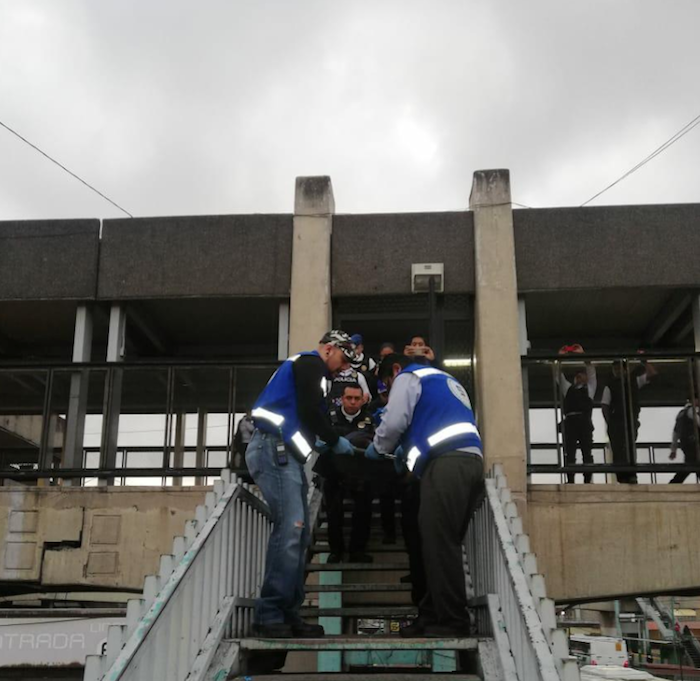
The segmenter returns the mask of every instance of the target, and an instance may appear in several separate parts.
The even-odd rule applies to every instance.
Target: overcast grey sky
[[[696,0],[490,0],[379,1],[285,0],[183,2],[179,0],[0,0],[0,118],[137,216],[292,211],[295,175],[328,174],[332,176],[338,212],[454,210],[466,208],[474,169],[504,167],[511,169],[513,200],[533,206],[578,205],[626,171],[699,113],[700,3]],[[0,128],[0,219],[119,216],[118,211]],[[700,202],[700,126],[658,158],[592,204]]]

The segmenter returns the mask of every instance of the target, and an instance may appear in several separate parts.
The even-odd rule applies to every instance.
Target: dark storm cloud
[[[514,200],[537,206],[579,204],[645,156],[700,111],[695,83],[700,47],[693,34],[700,20],[700,6],[692,0],[663,3],[640,0],[567,3],[540,0],[533,2],[272,2],[112,2],[15,0],[0,5],[0,117],[136,215],[236,212],[290,212],[296,174],[331,174],[339,212],[460,209],[466,207],[473,170],[490,167],[511,168]],[[0,218],[114,216],[117,211],[0,129]],[[700,146],[700,128],[596,203],[700,201],[696,177]]]

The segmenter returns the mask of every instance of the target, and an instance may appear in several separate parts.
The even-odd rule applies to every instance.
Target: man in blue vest
[[[379,458],[393,453],[420,482],[420,504],[418,520],[428,592],[419,605],[419,617],[415,623],[400,630],[403,637],[467,637],[470,631],[462,553],[462,543],[471,516],[483,490],[483,458],[481,441],[467,392],[455,378],[439,369],[416,363],[409,357],[393,353],[380,364],[379,377],[389,388],[389,400],[381,423],[377,429],[372,445],[365,451],[368,458]]]
[[[256,429],[246,451],[246,460],[251,476],[260,489],[272,513],[273,530],[269,539],[264,578],[260,598],[256,601],[253,634],[263,637],[283,638],[324,636],[323,626],[304,623],[299,616],[299,609],[304,599],[304,584],[306,553],[310,537],[307,501],[308,487],[304,466],[311,454],[317,438],[323,440],[335,454],[354,454],[353,448],[348,440],[336,434],[327,416],[325,399],[332,374],[345,362],[354,358],[353,345],[348,335],[341,331],[330,331],[324,335],[316,351],[300,353],[284,360],[254,404],[252,415]]]

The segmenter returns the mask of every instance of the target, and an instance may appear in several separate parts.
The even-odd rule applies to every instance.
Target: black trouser
[[[608,434],[610,442],[614,464],[623,465],[636,465],[636,441],[638,430],[638,425],[636,422],[631,429],[627,430],[624,415],[611,416],[608,426]],[[637,478],[636,473],[617,473],[617,481],[621,483],[637,483]],[[628,443],[628,438],[632,439]]]
[[[575,465],[577,448],[581,449],[582,459],[584,464],[592,464],[593,426],[590,417],[583,415],[570,415],[565,418],[563,425],[564,449],[567,465]],[[575,474],[570,473],[567,476],[568,483],[575,483]],[[593,476],[589,473],[584,475],[584,482],[590,483]]]
[[[420,481],[412,477],[409,482],[402,486],[399,493],[401,504],[401,528],[405,543],[408,556],[412,587],[411,596],[413,604],[418,606],[425,596],[427,591],[425,570],[419,528],[420,490]]]
[[[366,485],[359,483],[348,490],[344,486],[339,476],[332,475],[325,480],[323,490],[328,522],[328,534],[330,551],[339,555],[343,554],[345,550],[344,532],[344,515],[343,502],[347,495],[352,498],[354,503],[351,522],[351,530],[349,546],[349,553],[358,553],[364,551],[367,545],[370,533],[372,494],[371,489]]]
[[[680,448],[684,454],[684,463],[697,463],[698,459],[697,447],[695,442],[695,440],[688,441],[679,443]],[[679,472],[674,476],[670,482],[670,484],[682,484],[691,473],[683,472]],[[700,476],[698,476],[698,482],[700,482]]]
[[[436,623],[462,629],[469,626],[462,545],[469,521],[483,493],[484,478],[482,457],[461,452],[449,452],[436,458],[428,464],[420,483],[420,500],[419,523],[427,585],[427,593],[419,608],[420,614],[427,623]]]
[[[392,485],[391,488],[383,492],[379,495],[379,499],[381,522],[383,533],[385,537],[394,537],[396,533],[395,526],[395,491]]]

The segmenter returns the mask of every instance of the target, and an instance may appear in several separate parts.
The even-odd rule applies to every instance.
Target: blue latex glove
[[[384,455],[378,452],[372,443],[365,451],[365,457],[372,460],[380,460],[384,458]]]
[[[324,453],[330,449],[330,448],[325,441],[318,439],[317,438],[314,447],[315,451],[316,451],[320,453]]]
[[[394,461],[394,467],[396,472],[399,477],[403,477],[408,472],[408,468],[404,460],[397,458]]]
[[[331,447],[331,451],[335,454],[340,455],[347,455],[354,456],[354,448],[350,442],[344,437],[340,437],[337,443]]]
[[[394,456],[397,461],[401,461],[405,462],[406,458],[403,447],[399,444],[394,451]]]

